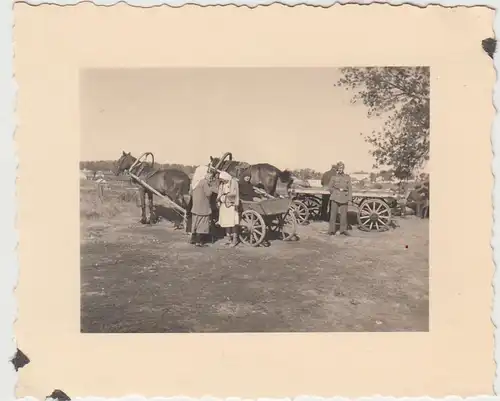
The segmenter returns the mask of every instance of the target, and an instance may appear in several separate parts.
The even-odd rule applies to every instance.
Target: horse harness
[[[139,178],[140,176],[147,164],[143,162],[139,162],[135,167],[134,170],[136,170],[136,172],[132,171],[128,170]],[[143,180],[145,181],[152,177],[155,174],[161,169],[159,168],[152,170],[149,174],[145,176]],[[137,170],[135,169],[138,168]]]

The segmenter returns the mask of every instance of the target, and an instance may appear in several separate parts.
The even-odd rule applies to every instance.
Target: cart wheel
[[[307,206],[309,215],[307,219],[313,219],[315,220],[320,218],[321,216],[321,212],[322,204],[321,200],[315,197],[311,196],[306,196],[305,198],[301,199],[301,202]]]
[[[280,216],[281,224],[281,237],[283,241],[289,241],[295,237],[297,225],[297,220],[294,213],[288,213]]]
[[[294,200],[291,207],[294,209],[294,213],[298,224],[302,225],[306,225],[308,223],[309,213],[308,207],[302,201],[298,200]]]
[[[270,219],[269,216],[266,216],[266,225],[268,230],[273,233],[280,232],[281,226],[281,222],[280,218],[272,215]]]
[[[252,210],[247,210],[242,213],[241,217],[240,226],[240,241],[246,244],[251,246],[256,247],[260,245],[264,239],[266,235],[266,227],[262,216],[258,213]]]
[[[368,199],[362,202],[359,208],[358,217],[360,228],[365,231],[375,231],[379,232],[388,230],[391,219],[391,210],[388,204],[381,199]]]

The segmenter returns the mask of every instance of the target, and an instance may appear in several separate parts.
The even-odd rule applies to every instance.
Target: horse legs
[[[266,192],[275,196],[278,182],[279,181],[279,177],[277,176],[274,178],[268,178],[266,184],[265,183]]]
[[[149,209],[150,215],[149,220],[149,224],[154,224],[157,222],[157,218],[154,211],[153,195],[154,194],[148,191]]]
[[[184,227],[182,226],[187,227],[187,207],[188,207],[182,194],[178,194],[176,200],[175,198],[176,203],[180,206],[186,211],[181,221],[175,221],[174,224],[174,229],[178,230],[183,228]]]
[[[146,209],[145,190],[145,189],[141,187],[139,190],[140,201],[141,207],[141,218],[140,223],[143,224],[147,224]]]

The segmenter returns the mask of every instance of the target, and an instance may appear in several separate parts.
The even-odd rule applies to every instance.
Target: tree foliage
[[[378,175],[380,177],[385,181],[391,181],[395,175],[395,173],[393,169],[388,169],[390,170],[381,170]]]
[[[292,174],[298,178],[302,180],[316,179],[320,179],[322,175],[323,174],[319,172],[309,168],[306,168],[302,169],[296,169],[292,171]]]
[[[374,167],[389,166],[393,168],[395,177],[401,180],[409,179],[416,169],[420,168],[429,159],[430,105],[430,75],[428,67],[367,67],[359,68],[350,67],[341,69],[342,76],[335,85],[353,91],[352,103],[362,102],[367,108],[368,117],[376,116],[386,118],[382,128],[369,134],[364,133],[366,141],[372,145],[373,149],[371,153],[375,159]]]

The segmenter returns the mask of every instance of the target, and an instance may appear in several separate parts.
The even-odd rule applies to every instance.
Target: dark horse
[[[187,209],[187,204],[185,196],[189,194],[190,184],[190,179],[187,174],[182,171],[176,169],[162,168],[156,168],[149,163],[142,161],[135,162],[138,160],[130,154],[123,151],[116,164],[115,174],[118,175],[128,170],[133,166],[133,173],[152,188],[167,197],[185,210]],[[140,222],[144,224],[156,223],[157,219],[154,212],[153,196],[153,192],[136,182],[139,186],[142,214]],[[146,204],[145,199],[147,193],[149,201],[150,218],[147,220],[146,211]],[[175,228],[180,228],[180,223],[175,223]]]
[[[226,172],[235,177],[241,180],[246,176],[250,176],[250,182],[253,186],[261,189],[271,196],[275,196],[278,183],[283,184],[286,188],[287,192],[290,189],[293,179],[291,172],[287,170],[282,171],[273,165],[266,163],[262,163],[251,165],[247,163],[233,160],[230,153],[226,153],[222,158],[215,158],[210,155],[210,162],[209,166]],[[229,160],[227,159],[227,155],[231,156]]]

